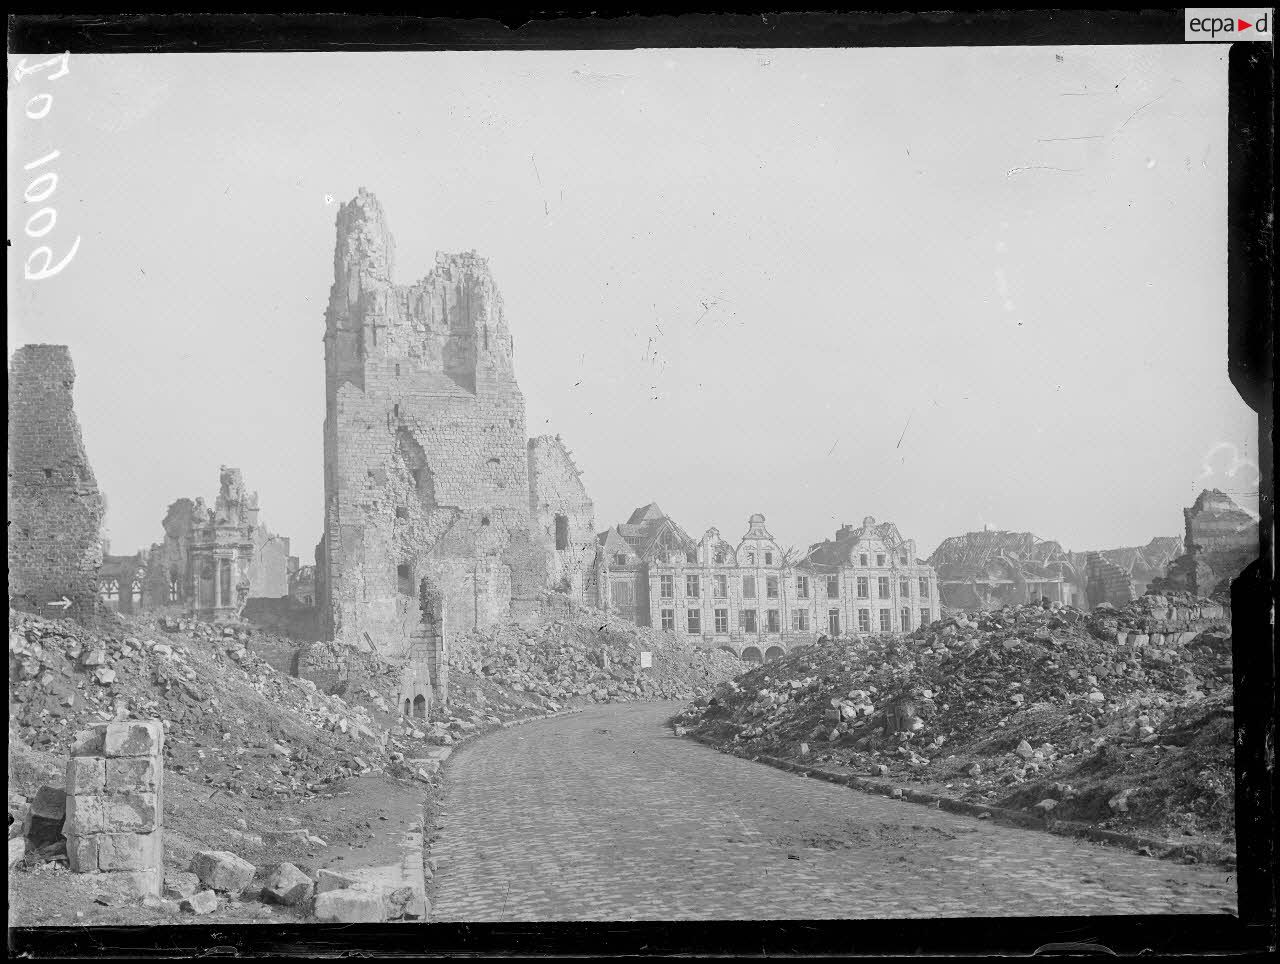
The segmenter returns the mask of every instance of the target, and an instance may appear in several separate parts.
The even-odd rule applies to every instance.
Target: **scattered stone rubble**
[[[1229,847],[1233,838],[1232,673],[1229,613],[1218,603],[1181,594],[1143,596],[1120,611],[1103,606],[1089,614],[1064,606],[1031,606],[955,614],[904,637],[820,642],[753,670],[697,701],[673,722],[733,752],[831,763],[858,774],[929,786],[956,798],[1123,830],[1139,830]]]
[[[587,609],[547,617],[540,623],[511,623],[472,632],[456,640],[449,658],[452,672],[496,683],[554,712],[570,702],[618,702],[645,699],[691,699],[739,673],[748,665],[734,655],[720,650],[696,647],[679,635],[637,626],[612,614]],[[641,652],[650,653],[651,666],[641,668]]]

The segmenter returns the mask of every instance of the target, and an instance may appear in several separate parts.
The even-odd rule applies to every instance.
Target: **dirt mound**
[[[1118,610],[1027,607],[953,615],[904,637],[823,641],[753,670],[688,708],[677,720],[734,752],[804,759],[846,767],[853,773],[890,778],[976,803],[1023,809],[1121,830],[1231,845],[1234,836],[1230,619],[1221,605],[1188,597],[1151,595]]]

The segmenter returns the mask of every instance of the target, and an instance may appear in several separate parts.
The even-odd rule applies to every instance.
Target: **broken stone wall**
[[[555,548],[553,582],[577,601],[586,602],[596,555],[596,542],[594,506],[580,478],[581,473],[559,436],[542,436],[528,441],[530,505],[534,524],[542,536]]]
[[[249,598],[277,599],[289,596],[289,570],[290,539],[274,535],[261,523],[254,531],[254,554],[249,566],[250,593]]]
[[[8,546],[10,604],[48,613],[47,604],[68,598],[73,613],[87,614],[97,610],[97,573],[102,561],[101,528],[105,506],[88,461],[73,404],[74,367],[67,346],[29,344],[16,350],[9,367]]]

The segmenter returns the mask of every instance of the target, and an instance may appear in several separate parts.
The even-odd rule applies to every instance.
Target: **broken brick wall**
[[[88,460],[73,403],[74,368],[67,346],[29,344],[16,350],[9,368],[8,549],[10,605],[46,611],[46,604],[68,598],[72,612],[85,614],[97,611],[97,576],[103,555],[101,532],[105,506]]]
[[[1098,553],[1090,553],[1087,558],[1086,567],[1086,593],[1089,606],[1094,607],[1106,602],[1118,609],[1123,608],[1136,597],[1135,587],[1129,571],[1110,561]]]

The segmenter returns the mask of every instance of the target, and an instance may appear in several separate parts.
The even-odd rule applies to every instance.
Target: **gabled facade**
[[[799,563],[773,538],[762,514],[751,515],[746,532],[734,547],[713,527],[695,541],[653,503],[636,510],[627,522],[599,535],[597,585],[603,588],[596,603],[642,625],[697,638],[700,646],[724,648],[752,661],[770,661],[796,645],[811,642],[820,635],[852,635],[865,625],[864,634],[907,631],[938,617],[937,579],[931,568],[916,559],[914,542],[903,541],[891,523],[877,528],[869,518],[859,530],[847,525],[833,540],[815,544]],[[881,578],[891,579],[884,596],[857,597],[860,587],[878,593]],[[890,609],[887,619],[879,610]]]

